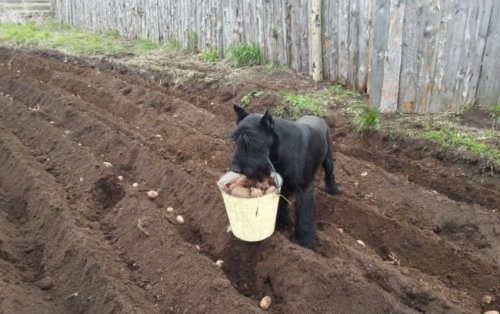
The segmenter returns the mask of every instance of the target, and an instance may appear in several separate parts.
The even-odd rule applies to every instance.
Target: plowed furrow
[[[26,237],[36,237],[43,245],[39,248],[41,256],[40,266],[41,272],[54,278],[55,284],[53,292],[58,303],[75,312],[98,311],[97,309],[108,311],[119,311],[124,310],[133,313],[139,313],[141,307],[153,311],[152,305],[144,303],[142,293],[127,285],[128,279],[118,271],[119,267],[101,268],[103,264],[113,265],[113,258],[107,245],[96,240],[91,231],[87,228],[78,227],[77,218],[73,215],[76,208],[67,203],[65,198],[66,194],[64,190],[51,175],[44,171],[43,167],[32,157],[27,149],[16,138],[10,135],[2,122],[0,136],[0,169],[2,173],[0,185],[5,192],[7,197],[12,200],[24,200],[26,216]],[[69,279],[64,275],[76,271],[80,274]]]

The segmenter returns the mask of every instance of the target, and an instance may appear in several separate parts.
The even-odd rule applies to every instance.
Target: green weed
[[[359,112],[358,112],[354,120],[354,123],[358,131],[370,130],[371,129],[377,129],[380,125],[379,113],[377,108],[369,107],[365,107]]]
[[[293,72],[291,69],[284,65],[281,65],[277,60],[273,60],[275,61],[269,63],[264,66],[264,69],[266,73],[271,74],[279,72],[284,72],[291,73]]]
[[[198,51],[198,34],[195,32],[189,32],[188,35],[188,39],[187,46],[188,52],[195,53],[199,52]]]
[[[354,90],[349,89],[341,85],[337,84],[333,85],[327,89],[323,92],[323,95],[326,96],[332,97],[336,99],[341,99],[357,97],[361,96],[362,95],[358,92]]]
[[[500,119],[500,104],[497,104],[493,106],[490,110],[490,115],[495,119]]]
[[[254,98],[262,96],[264,93],[261,91],[253,91],[249,93],[241,98],[240,102],[240,106],[244,108],[248,106],[252,98]]]
[[[260,48],[257,44],[235,44],[228,49],[228,58],[232,66],[237,68],[241,67],[259,65],[261,64],[263,59]]]
[[[322,101],[316,97],[311,96],[297,93],[288,93],[284,96],[285,104],[278,106],[275,110],[275,114],[281,117],[286,118],[296,119],[304,115],[313,115],[323,117],[326,115],[326,104]]]
[[[162,46],[160,44],[147,39],[138,39],[135,43],[135,50],[139,52],[145,52],[158,49]]]
[[[454,129],[441,129],[439,130],[428,130],[423,133],[423,136],[427,139],[445,148],[450,148],[471,153],[487,161],[491,164],[496,166],[500,166],[500,150],[480,142],[474,137],[467,135],[462,135]]]
[[[201,55],[201,60],[207,63],[214,63],[219,59],[219,55],[217,50],[215,49],[209,49],[211,50],[204,51]]]

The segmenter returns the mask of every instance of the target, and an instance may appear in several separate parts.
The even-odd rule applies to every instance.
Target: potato
[[[272,193],[276,191],[276,187],[271,185],[272,186],[270,186],[265,190],[265,194],[267,194]]]
[[[251,194],[250,192],[251,197],[258,197],[263,195],[263,191],[259,188],[253,188],[252,186],[251,190]]]
[[[231,194],[234,196],[243,197],[249,197],[250,195],[250,190],[247,188],[240,186],[236,186],[231,190]]]
[[[223,186],[223,190],[227,193],[239,197],[258,197],[270,193],[275,192],[276,188],[273,181],[270,177],[265,178],[259,181],[251,180],[245,176],[241,176],[227,183]]]
[[[157,198],[159,195],[159,193],[157,191],[151,190],[147,192],[146,193],[147,197],[152,200]]]
[[[216,266],[217,266],[221,268],[223,265],[224,261],[223,261],[219,259],[220,260],[218,260],[215,262]]]
[[[266,311],[270,308],[272,301],[271,297],[269,296],[264,296],[260,301],[259,305],[262,310]]]
[[[238,178],[230,182],[230,189],[231,189],[238,186],[243,187],[247,185],[246,178],[246,177],[241,176],[243,177],[238,177]]]

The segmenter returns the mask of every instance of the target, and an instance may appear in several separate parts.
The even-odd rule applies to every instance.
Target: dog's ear
[[[236,122],[237,124],[247,116],[250,114],[245,110],[245,109],[240,106],[236,105],[234,105],[234,110],[237,116],[237,120]]]
[[[267,130],[272,130],[274,127],[274,120],[272,116],[267,109],[265,113],[263,116],[260,121],[261,126],[265,128]]]

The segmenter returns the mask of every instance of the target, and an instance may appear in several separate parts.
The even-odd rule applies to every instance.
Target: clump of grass
[[[312,96],[296,93],[288,93],[284,96],[285,104],[277,107],[274,113],[279,116],[285,118],[289,118],[296,119],[304,115],[313,115],[323,117],[326,115],[326,104],[317,98]]]
[[[32,22],[26,24],[20,24],[6,23],[0,24],[0,39],[18,44],[36,45],[46,48],[58,48],[68,53],[76,55],[113,54],[125,51],[124,45],[114,32],[99,33],[95,33],[74,28],[58,23],[51,22],[40,24]]]
[[[339,99],[352,98],[361,96],[362,95],[358,92],[354,90],[349,89],[341,85],[337,84],[331,86],[323,92],[324,96],[327,96],[332,97],[335,99]]]
[[[207,63],[214,63],[219,59],[219,55],[217,50],[215,49],[209,49],[211,50],[204,51],[201,55],[201,60]]]
[[[182,45],[180,41],[175,38],[171,37],[166,41],[166,42],[165,46],[167,50],[172,51],[180,51],[182,47]]]
[[[468,152],[487,161],[491,166],[500,167],[500,150],[480,142],[474,137],[467,135],[462,135],[454,129],[441,129],[439,130],[428,130],[423,133],[423,136],[427,139],[445,148],[450,148],[462,151]]]
[[[261,64],[263,59],[260,48],[257,44],[235,44],[228,49],[228,58],[232,66],[237,68],[241,67],[259,65]]]
[[[190,32],[189,31],[188,36],[187,48],[189,52],[196,53],[198,52],[198,34],[195,32]]]
[[[0,24],[0,37],[4,40],[14,42],[17,44],[34,44],[40,42],[46,41],[51,35],[51,28],[48,24],[46,28],[31,22],[24,25],[19,24],[3,23]]]
[[[283,72],[292,73],[292,70],[286,66],[285,65],[281,65],[278,60],[275,60],[265,65],[264,70],[269,74],[271,74],[279,72]]]
[[[251,92],[246,95],[243,96],[240,101],[240,106],[244,108],[248,106],[249,105],[252,98],[256,98],[261,97],[264,93],[261,91],[256,90]]]
[[[365,107],[359,112],[358,112],[354,120],[354,123],[358,131],[372,130],[377,129],[380,125],[379,113],[377,108],[369,107]]]
[[[490,115],[495,119],[500,119],[500,104],[497,104],[493,106],[490,110]]]
[[[160,44],[147,39],[138,39],[135,43],[135,50],[139,52],[145,52],[158,49],[161,47]]]

